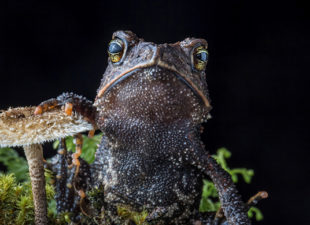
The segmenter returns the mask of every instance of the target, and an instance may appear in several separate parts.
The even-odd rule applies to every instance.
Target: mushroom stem
[[[44,173],[43,156],[43,150],[41,144],[33,144],[28,146],[24,146],[25,153],[28,163],[29,167],[29,171],[32,187],[32,192],[34,204],[35,222],[36,225],[48,225],[47,214],[47,204],[46,200],[45,179]]]

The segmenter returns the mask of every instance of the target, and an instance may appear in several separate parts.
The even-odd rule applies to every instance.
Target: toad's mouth
[[[198,98],[202,100],[207,109],[207,111],[210,111],[212,107],[211,106],[208,99],[198,87],[188,78],[184,75],[177,72],[177,70],[172,67],[170,67],[165,64],[162,65],[158,64],[157,66],[163,69],[169,70],[169,71],[173,73],[175,77],[187,86]],[[113,79],[99,90],[98,92],[97,99],[105,95],[106,94],[114,87],[118,84],[130,77],[134,74],[141,72],[142,70],[146,68],[147,67],[135,67],[130,70],[120,74]]]

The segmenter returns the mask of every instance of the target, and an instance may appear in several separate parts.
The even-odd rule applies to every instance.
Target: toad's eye
[[[204,70],[206,66],[208,59],[208,52],[204,46],[200,46],[196,48],[195,48],[193,52],[193,62],[195,69],[199,70],[200,71]]]
[[[113,63],[116,63],[120,61],[121,60],[124,53],[124,43],[121,39],[117,38],[114,38],[109,44],[108,49],[108,53],[110,58]]]

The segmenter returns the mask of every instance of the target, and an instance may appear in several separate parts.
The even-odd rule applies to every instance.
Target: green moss
[[[0,225],[27,225],[34,224],[34,207],[32,195],[31,184],[28,177],[27,179],[28,181],[22,183],[18,183],[14,174],[0,174],[0,214],[1,216]],[[49,204],[48,210],[49,220],[52,224],[66,224],[68,223],[63,223],[60,217],[56,215],[56,210],[55,205],[52,204],[54,196],[54,189],[51,185],[47,184],[46,189],[47,200]],[[47,175],[47,181],[49,178]]]
[[[98,187],[100,188],[95,188],[87,192],[87,195],[92,207],[92,214],[94,214],[95,215],[90,217],[92,218],[86,218],[86,224],[112,224],[109,218],[105,218],[105,212],[102,210],[104,205],[104,191],[102,187]],[[130,206],[123,205],[119,205],[118,207],[117,205],[117,214],[119,215],[121,222],[122,220],[121,224],[127,224],[129,220],[135,222],[135,224],[140,225],[148,225],[145,221],[148,214],[146,210],[144,210],[141,212],[134,211]]]
[[[97,212],[97,214],[100,214],[102,207],[104,204],[104,190],[101,186],[101,188],[94,188],[91,190],[87,192],[87,196],[90,201],[92,206]]]
[[[146,210],[141,211],[143,212],[138,212],[134,211],[128,207],[124,206],[118,206],[117,208],[117,212],[119,216],[125,220],[132,220],[137,225],[147,225],[147,223],[145,221],[148,214]]]

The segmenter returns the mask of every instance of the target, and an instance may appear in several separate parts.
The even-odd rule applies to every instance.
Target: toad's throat
[[[114,87],[121,82],[125,80],[129,77],[130,77],[134,74],[139,73],[143,68],[138,68],[131,70],[121,74],[116,77],[103,87],[98,93],[97,98],[99,98],[103,96],[107,93]],[[188,79],[184,76],[180,74],[174,70],[169,68],[170,71],[175,75],[177,79],[184,83],[187,87],[189,87],[198,98],[202,100],[208,111],[211,109],[211,106],[208,99],[207,98],[193,83],[193,82]],[[166,69],[168,68],[163,68]]]

